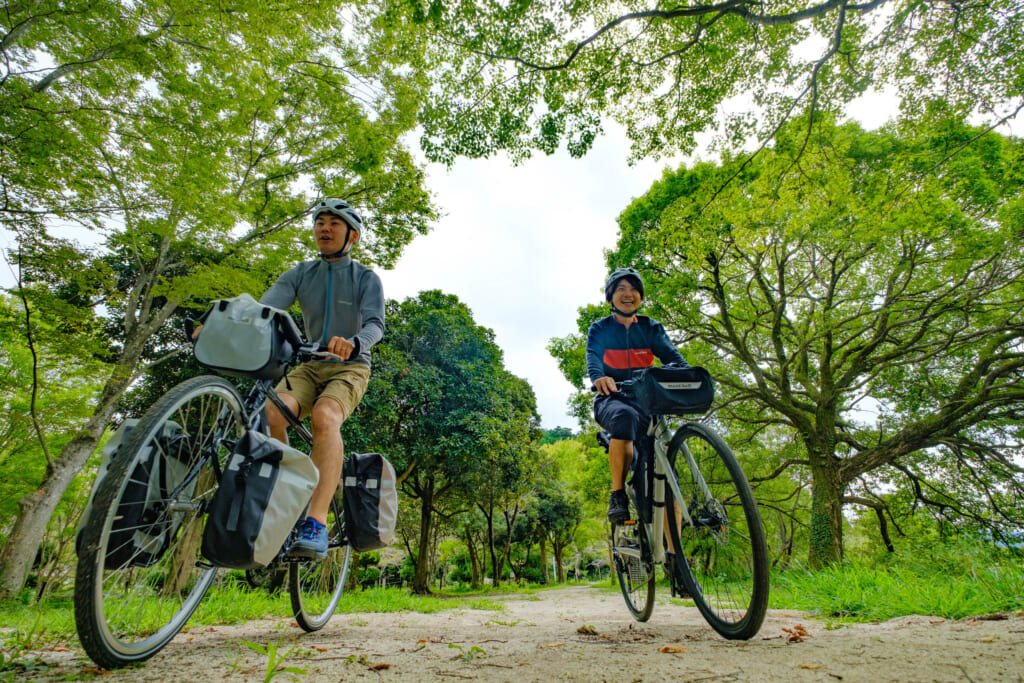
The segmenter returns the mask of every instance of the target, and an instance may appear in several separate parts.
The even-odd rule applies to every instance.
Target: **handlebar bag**
[[[244,292],[237,297],[215,301],[201,319],[203,326],[195,342],[193,352],[196,359],[201,365],[222,375],[274,380],[283,376],[295,351],[302,343],[302,338],[294,321],[286,311],[261,304]]]
[[[202,555],[215,566],[237,569],[252,569],[265,567],[276,559],[288,541],[297,520],[303,516],[318,481],[318,470],[307,455],[269,436],[249,429],[237,443],[222,475],[220,484],[210,503],[201,546]]]
[[[398,502],[395,470],[385,457],[377,453],[355,454],[347,454],[344,462],[342,475],[343,489],[343,503],[346,534],[350,545],[355,552],[364,552],[379,549],[392,543],[395,537]]]
[[[714,399],[714,385],[709,372],[703,367],[681,367],[668,366],[648,368],[641,372],[635,380],[634,396],[642,410],[649,415],[674,415],[701,414],[708,411]]]

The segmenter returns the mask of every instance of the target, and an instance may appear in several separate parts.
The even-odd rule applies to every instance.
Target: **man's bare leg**
[[[627,475],[633,459],[633,442],[628,440],[614,439],[610,439],[608,452],[613,491],[623,489]]]

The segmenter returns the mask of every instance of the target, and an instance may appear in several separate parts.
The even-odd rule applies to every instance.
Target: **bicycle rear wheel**
[[[769,565],[764,531],[755,499],[740,464],[725,442],[716,433],[700,424],[686,424],[677,431],[670,443],[667,454],[692,522],[680,527],[673,514],[667,515],[670,538],[676,553],[676,576],[712,628],[727,639],[749,639],[759,631],[766,613],[769,587]],[[669,490],[667,510],[673,510],[673,497]]]
[[[340,486],[330,505],[327,519],[328,535],[328,550],[325,558],[313,560],[291,560],[289,571],[289,586],[292,605],[297,624],[309,633],[323,628],[333,614],[343,592],[351,558],[351,548],[344,533],[343,514]]]
[[[654,604],[656,576],[651,556],[651,549],[645,525],[640,521],[636,511],[635,499],[630,491],[630,520],[625,523],[612,525],[613,553],[613,561],[620,588],[627,607],[632,615],[637,621],[644,622],[650,618]]]
[[[82,645],[91,659],[102,667],[114,668],[146,660],[163,648],[183,627],[214,579],[215,568],[199,564],[206,505],[218,487],[218,477],[235,441],[245,430],[246,418],[240,397],[233,386],[219,377],[203,376],[185,381],[169,391],[143,415],[112,458],[107,473],[97,489],[80,537],[74,597],[76,626]]]

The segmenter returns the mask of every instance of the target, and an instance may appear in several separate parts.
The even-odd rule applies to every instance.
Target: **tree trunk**
[[[33,560],[36,556],[48,523],[67,488],[92,454],[115,409],[117,401],[125,389],[139,358],[138,352],[121,359],[108,379],[101,393],[99,403],[84,429],[66,444],[37,490],[19,500],[19,514],[0,557],[0,597],[8,597],[17,593],[24,587]]]
[[[559,543],[553,541],[553,547],[556,564],[556,581],[559,583],[565,583],[564,570],[562,563],[563,547]]]
[[[421,502],[421,511],[419,549],[416,560],[416,568],[413,580],[412,591],[417,594],[429,594],[430,536],[433,503],[434,481],[431,477],[423,487],[420,498]]]
[[[478,555],[476,545],[471,532],[467,533],[466,543],[469,555],[471,567],[471,580],[470,584],[472,589],[477,589],[481,588],[483,584],[480,563],[480,559]]]
[[[542,570],[541,584],[549,584],[549,579],[547,569],[548,560],[547,556],[546,539],[542,533],[539,540],[540,554],[540,562]]]
[[[487,542],[491,561],[492,573],[492,585],[496,587],[500,586],[501,578],[501,564],[499,563],[495,547],[493,525],[493,507],[488,511],[484,513],[487,521]]]
[[[838,475],[838,468],[830,464],[831,456],[825,457],[818,456],[811,459],[812,485],[812,499],[810,529],[809,565],[815,570],[843,561],[843,521],[842,510],[843,488]]]

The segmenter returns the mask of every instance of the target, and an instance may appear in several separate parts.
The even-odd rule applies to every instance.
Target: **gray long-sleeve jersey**
[[[384,330],[384,298],[380,278],[367,267],[346,256],[334,262],[322,260],[303,262],[285,272],[261,297],[260,303],[287,310],[297,299],[301,310],[307,340],[327,343],[334,335],[350,339],[356,346],[356,354],[349,361],[370,366],[370,349],[383,338]]]

